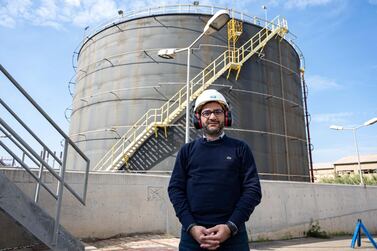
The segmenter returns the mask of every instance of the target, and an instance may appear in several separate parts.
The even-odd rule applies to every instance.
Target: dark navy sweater
[[[242,141],[225,136],[220,139],[215,141],[206,141],[203,137],[184,145],[178,153],[173,172],[170,181],[168,189],[169,196],[178,217],[184,229],[194,223],[205,226],[212,226],[230,221],[236,224],[239,229],[243,228],[244,224],[249,218],[255,207],[260,203],[261,197],[261,191],[259,179],[253,156],[247,144]]]

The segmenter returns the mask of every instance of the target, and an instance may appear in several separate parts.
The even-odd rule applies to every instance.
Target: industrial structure
[[[202,31],[204,26],[216,9],[215,7],[178,5],[170,7],[158,8],[131,13],[100,27],[86,37],[75,53],[77,64],[69,135],[92,160],[92,171],[141,170],[171,170],[176,153],[184,141],[185,112],[187,95],[185,82],[186,76],[186,53],[176,55],[174,59],[164,59],[157,56],[158,51],[165,48],[182,48],[191,43]],[[291,43],[284,39],[288,30],[287,21],[279,16],[268,22],[236,11],[229,11],[232,18],[228,25],[215,34],[203,37],[191,50],[190,85],[189,98],[191,102],[205,89],[210,86],[222,92],[230,102],[234,116],[234,126],[226,131],[226,133],[244,140],[251,146],[262,178],[269,179],[309,181],[308,144],[306,128],[301,66],[299,55]],[[198,137],[200,133],[191,129],[191,139]]]
[[[315,164],[313,168],[316,181],[320,181],[321,178],[327,177],[334,178],[340,176],[354,174],[358,174],[361,169],[361,171],[363,176],[367,177],[377,173],[377,154],[370,154],[368,155],[360,155],[360,170],[358,163],[358,156],[352,155],[354,156],[346,156],[341,158],[332,163]]]

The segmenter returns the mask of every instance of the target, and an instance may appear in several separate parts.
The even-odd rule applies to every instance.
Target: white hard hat
[[[208,89],[208,90],[203,91],[203,93],[199,95],[195,102],[194,112],[197,112],[197,108],[198,109],[205,104],[209,102],[217,102],[225,106],[227,110],[229,108],[228,104],[225,98],[221,93],[216,90],[212,89]]]

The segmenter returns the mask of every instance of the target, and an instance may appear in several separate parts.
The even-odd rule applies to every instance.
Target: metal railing
[[[242,64],[254,54],[263,49],[267,42],[276,35],[283,36],[288,30],[287,21],[283,18],[276,17],[267,25],[236,50],[236,56],[231,55],[232,51],[226,50],[193,78],[190,82],[190,93],[187,93],[186,86],[183,87],[161,107],[157,109],[150,109],[125,133],[99,161],[93,170],[96,171],[110,171],[119,168],[134,154],[137,149],[153,132],[157,127],[166,127],[183,111],[187,104],[187,95],[189,95],[191,101],[197,97],[210,85],[227,70],[229,69],[232,64]]]
[[[288,30],[287,21],[283,18],[277,16],[262,29],[235,51],[230,51],[230,54],[235,53],[235,55],[231,55],[231,59],[235,59],[235,63],[243,65],[242,64],[248,60],[254,53],[250,52],[262,50],[266,43],[277,34],[282,37]]]
[[[108,28],[120,23],[133,19],[157,15],[172,14],[204,14],[213,15],[216,11],[220,10],[229,9],[229,8],[207,5],[177,4],[179,5],[167,5],[155,7],[146,8],[142,8],[137,10],[126,11],[121,15],[116,16],[106,21],[99,24],[92,28],[89,28],[84,35],[83,40],[79,44],[76,49],[74,55],[79,56],[79,52],[84,44],[88,41],[94,36],[98,33]],[[266,26],[270,21],[255,16],[251,16],[246,13],[231,9],[230,8],[229,12],[232,18],[238,19],[243,22],[247,22],[258,25],[262,26]],[[74,62],[74,59],[71,61]]]
[[[60,222],[60,213],[62,204],[63,188],[65,187],[81,204],[85,205],[87,190],[89,169],[90,161],[86,156],[76,145],[63,131],[31,97],[11,75],[7,71],[0,63],[0,70],[18,90],[35,108],[63,138],[64,142],[64,148],[62,160],[41,140],[33,130],[29,128],[23,120],[0,98],[0,105],[4,107],[7,112],[44,148],[43,153],[41,157],[22,137],[13,128],[0,117],[0,131],[25,155],[39,168],[37,176],[25,161],[17,156],[11,148],[7,146],[4,142],[0,140],[0,146],[28,172],[37,182],[37,184],[34,196],[34,200],[37,204],[41,187],[45,188],[48,193],[56,200],[56,208],[53,237],[53,243],[57,244]],[[81,197],[65,180],[66,166],[67,160],[68,148],[70,146],[76,151],[86,163],[83,191]],[[55,192],[44,183],[42,175],[45,169],[57,180],[57,191]],[[54,159],[53,163],[57,163],[60,168],[59,172],[52,167],[46,161],[43,156],[47,153]]]

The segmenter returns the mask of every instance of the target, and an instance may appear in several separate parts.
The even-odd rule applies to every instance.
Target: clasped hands
[[[229,228],[226,224],[220,224],[211,228],[207,228],[198,225],[191,228],[190,231],[191,236],[200,244],[200,247],[206,249],[211,250],[215,250],[219,248],[221,243],[228,239],[231,235],[231,232]]]

